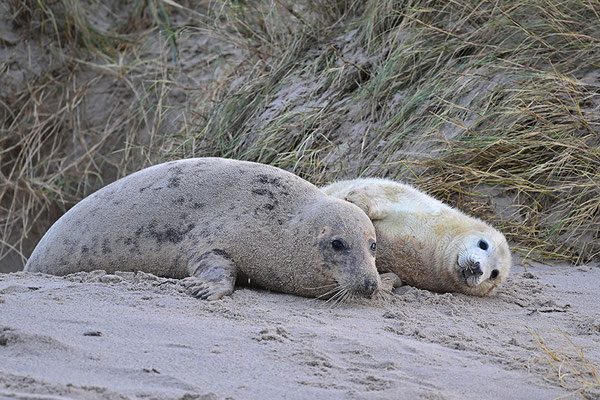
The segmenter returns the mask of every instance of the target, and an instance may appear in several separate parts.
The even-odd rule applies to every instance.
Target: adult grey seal
[[[419,288],[440,292],[459,292],[472,295],[484,296],[493,293],[509,273],[511,265],[511,257],[507,241],[501,233],[484,222],[461,212],[408,185],[385,179],[368,178],[337,182],[322,188],[325,193],[352,202],[364,210],[371,219],[376,229],[378,244],[376,265],[380,272],[393,272],[404,282]]]
[[[381,281],[375,267],[375,229],[366,214],[356,206],[324,194],[316,187],[299,177],[275,167],[256,163],[217,158],[197,158],[169,162],[144,169],[110,184],[84,199],[62,216],[44,235],[26,264],[25,271],[64,275],[81,271],[104,270],[110,273],[117,271],[141,271],[172,278],[184,278],[191,295],[205,299],[212,300],[233,293],[235,281],[248,281],[271,290],[310,297],[342,297],[356,294],[368,297],[380,288]]]

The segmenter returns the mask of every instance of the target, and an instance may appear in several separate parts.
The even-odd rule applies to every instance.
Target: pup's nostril
[[[479,276],[483,274],[483,270],[482,272],[480,265],[480,262],[475,262],[468,268],[468,272],[472,275],[475,275]]]

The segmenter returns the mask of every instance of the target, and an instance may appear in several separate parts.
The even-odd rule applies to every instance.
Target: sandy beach
[[[395,399],[400,398],[451,399],[511,398],[515,399],[600,398],[600,384],[595,367],[600,359],[600,309],[596,291],[600,284],[600,269],[596,266],[514,265],[511,275],[494,297],[479,298],[458,294],[439,294],[405,286],[397,289],[388,300],[333,305],[325,302],[251,288],[238,288],[231,297],[212,302],[199,301],[184,293],[176,281],[142,273],[119,273],[111,276],[99,271],[60,277],[20,272],[0,275],[0,398],[35,399],[225,399],[285,398],[290,399]]]

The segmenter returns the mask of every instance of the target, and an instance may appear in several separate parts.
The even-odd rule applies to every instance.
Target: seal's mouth
[[[381,288],[380,279],[365,277],[361,278],[353,279],[349,282],[338,282],[335,289],[332,291],[333,293],[332,297],[343,299],[344,302],[350,302],[356,298],[372,298]]]
[[[368,279],[364,279],[359,286],[356,281],[349,284],[340,283],[337,279],[334,284],[325,286],[328,290],[324,293],[316,297],[319,299],[322,299],[331,304],[334,305],[341,303],[349,303],[358,298],[371,298],[380,290],[380,286],[379,282]]]

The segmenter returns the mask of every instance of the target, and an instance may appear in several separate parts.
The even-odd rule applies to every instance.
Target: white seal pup
[[[354,294],[368,297],[380,288],[381,282],[375,266],[375,230],[370,220],[359,207],[324,194],[318,188],[293,174],[274,167],[256,163],[216,158],[198,158],[173,161],[144,169],[110,184],[79,202],[54,224],[40,241],[26,264],[25,271],[64,275],[81,271],[104,270],[110,273],[117,271],[142,271],[165,277],[184,278],[191,295],[211,301],[232,293],[236,280],[243,282],[251,280],[253,284],[276,291],[310,297],[347,297]]]
[[[368,178],[336,182],[322,188],[323,192],[358,205],[371,219],[375,227],[378,241],[376,266],[380,272],[394,272],[404,282],[419,288],[440,292],[459,292],[471,295],[484,296],[492,293],[510,272],[511,256],[506,239],[501,233],[484,222],[456,210],[408,185],[385,179]]]

